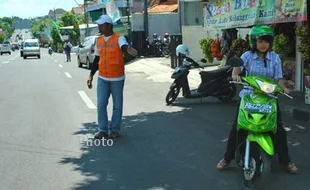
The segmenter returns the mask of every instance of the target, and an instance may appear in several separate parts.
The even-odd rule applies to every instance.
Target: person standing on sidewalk
[[[71,45],[70,41],[66,41],[63,47],[65,51],[67,60],[68,63],[70,61],[71,63],[71,55],[72,43]]]
[[[128,43],[125,37],[113,32],[113,24],[112,19],[106,14],[100,16],[98,20],[94,22],[97,23],[101,34],[103,34],[96,39],[95,52],[95,57],[89,77],[87,81],[88,87],[91,88],[92,86],[93,77],[98,69],[99,71],[97,86],[97,106],[99,131],[94,136],[95,139],[101,139],[106,137],[111,138],[115,138],[119,137],[123,110],[123,92],[125,77],[125,66],[123,53],[127,53],[133,56],[137,56],[137,50],[128,45]],[[113,113],[109,132],[108,124],[107,107],[110,95],[112,93],[113,105]]]

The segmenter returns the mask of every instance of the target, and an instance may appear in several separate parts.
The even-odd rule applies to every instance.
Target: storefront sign
[[[278,0],[274,1],[269,1],[263,6],[258,8],[258,17],[256,23],[261,23],[268,24],[272,23],[293,22],[302,21],[307,20],[307,4],[306,0]]]
[[[277,0],[273,1],[269,0],[222,0],[216,3],[208,3],[204,5],[204,23],[205,29],[216,28],[221,29],[228,28],[243,27],[253,25],[257,23],[271,23],[290,22],[303,21],[307,19],[307,9],[306,0]]]

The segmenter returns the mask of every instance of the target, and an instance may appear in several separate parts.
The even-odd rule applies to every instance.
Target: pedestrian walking
[[[67,60],[67,62],[71,62],[71,55],[72,43],[71,45],[70,41],[66,41],[63,47],[65,51]]]

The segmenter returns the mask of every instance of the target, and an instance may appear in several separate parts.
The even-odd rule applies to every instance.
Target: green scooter
[[[282,88],[277,83],[277,81],[269,78],[258,76],[248,76],[244,77],[241,77],[241,82],[231,81],[231,83],[239,84],[252,87],[255,93],[246,95],[241,100],[238,115],[238,122],[237,126],[238,136],[242,133],[245,134],[245,140],[239,141],[236,150],[236,160],[238,165],[243,168],[243,181],[245,189],[264,189],[268,183],[269,175],[271,171],[271,164],[272,158],[276,153],[274,147],[273,137],[277,130],[277,98],[276,94],[282,94],[292,99],[292,97],[284,93]],[[227,63],[233,67],[239,67],[243,65],[243,60],[237,57],[233,57]]]

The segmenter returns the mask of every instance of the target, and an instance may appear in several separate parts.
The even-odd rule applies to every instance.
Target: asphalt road
[[[164,99],[170,84],[148,80],[146,74],[139,72],[128,72],[125,87],[124,113],[122,131],[122,137],[114,140],[112,146],[91,144],[87,139],[96,131],[97,123],[96,106],[96,80],[93,89],[88,89],[85,84],[90,70],[78,68],[75,55],[72,55],[72,62],[66,63],[64,54],[55,54],[49,56],[46,49],[42,49],[41,59],[31,58],[24,60],[19,55],[19,50],[9,55],[0,56],[0,156],[0,189],[9,190],[26,189],[30,190],[77,189],[132,190],[236,190],[240,189],[241,179],[240,169],[234,164],[225,172],[218,172],[215,168],[224,151],[228,132],[235,114],[236,106],[234,102],[224,104],[213,98],[205,98],[201,104],[199,100],[187,100],[181,99],[172,106],[165,106]],[[286,126],[292,128],[288,133],[291,154],[300,170],[300,174],[294,176],[287,174],[278,166],[274,167],[270,189],[293,190],[308,190],[310,185],[309,178],[310,170],[308,162],[310,158],[309,147],[309,132],[299,125],[295,125],[296,121],[284,116]],[[109,103],[109,119],[113,107]]]

